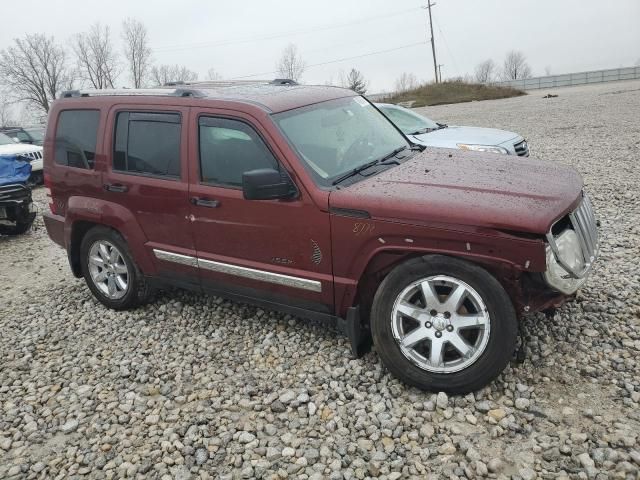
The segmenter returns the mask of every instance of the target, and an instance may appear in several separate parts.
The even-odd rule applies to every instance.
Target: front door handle
[[[217,208],[220,204],[220,202],[216,200],[209,199],[196,197],[192,197],[191,199],[191,203],[195,205],[204,207],[213,208]]]
[[[120,193],[124,193],[128,191],[128,186],[121,184],[105,184],[104,187],[105,190],[112,192]]]

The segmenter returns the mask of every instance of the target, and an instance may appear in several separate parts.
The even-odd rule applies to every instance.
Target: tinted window
[[[180,176],[180,139],[181,127],[179,114],[169,113],[150,113],[122,112],[117,115],[115,138],[113,168],[120,171],[158,176],[165,176],[177,178]]]
[[[277,168],[277,161],[253,128],[243,122],[220,118],[202,117],[199,121],[199,133],[201,180],[206,183],[237,187],[242,185],[242,177],[243,173],[251,170],[267,168]]]
[[[98,110],[69,110],[61,112],[58,121],[55,140],[55,163],[76,168],[93,169],[94,167],[97,134],[100,114]]]

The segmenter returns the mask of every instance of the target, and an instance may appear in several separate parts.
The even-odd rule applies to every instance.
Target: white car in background
[[[414,143],[425,146],[449,148],[514,155],[529,157],[529,149],[526,140],[520,135],[513,132],[498,129],[463,126],[450,126],[435,122],[430,119],[401,106],[390,104],[375,103],[376,107],[404,133]]]
[[[18,143],[12,138],[3,133],[0,133],[0,155],[16,155],[21,159],[30,163],[32,168],[32,172],[30,180],[31,182],[39,184],[43,182],[43,147],[35,145]]]

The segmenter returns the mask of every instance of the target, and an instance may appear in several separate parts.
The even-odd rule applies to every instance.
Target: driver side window
[[[242,186],[242,177],[244,173],[252,170],[269,168],[278,169],[278,164],[274,156],[254,129],[244,122],[229,119],[212,117],[199,117],[199,149],[201,182],[208,184],[237,188]]]

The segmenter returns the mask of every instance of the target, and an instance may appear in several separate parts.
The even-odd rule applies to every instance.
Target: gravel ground
[[[640,170],[637,165],[640,155],[640,81],[555,90],[559,98],[545,100],[541,91],[519,98],[427,108],[427,114],[444,123],[502,127],[525,135],[535,156],[572,165],[582,172],[602,223],[602,254],[595,271],[574,302],[566,305],[552,319],[532,314],[522,321],[530,354],[523,364],[510,366],[491,386],[465,397],[426,394],[399,383],[382,368],[375,351],[360,360],[350,360],[346,341],[334,330],[312,322],[214,298],[180,292],[160,295],[155,303],[132,312],[112,313],[97,303],[82,282],[70,275],[64,252],[49,242],[43,227],[19,238],[0,240],[0,478],[132,477],[167,478],[513,478],[635,479],[640,477],[640,267]],[[42,209],[46,207],[42,188],[34,193]]]

